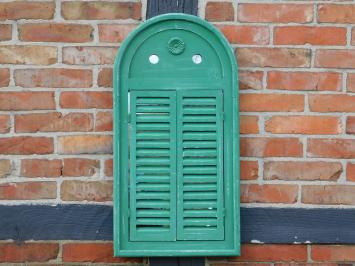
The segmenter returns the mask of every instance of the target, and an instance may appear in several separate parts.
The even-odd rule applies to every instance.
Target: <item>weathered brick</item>
[[[258,22],[281,23],[288,23],[292,22],[299,23],[305,23],[313,21],[313,5],[309,4],[278,4],[274,3],[270,4],[250,3],[243,3],[238,5],[238,21],[245,22]]]
[[[21,160],[21,171],[20,175],[26,177],[57,177],[61,176],[62,166],[62,161],[58,159],[51,160],[45,159],[23,159],[25,160]]]
[[[238,73],[239,85],[239,89],[243,90],[246,89],[250,89],[259,90],[263,88],[263,72],[261,71],[239,71]]]
[[[113,160],[111,159],[109,159],[105,161],[105,167],[104,171],[106,176],[111,176],[109,177],[113,176]]]
[[[347,172],[347,180],[350,181],[355,182],[355,163],[348,163],[347,166],[346,170]]]
[[[241,67],[310,67],[311,57],[311,52],[309,49],[299,48],[272,48],[255,47],[251,48],[236,48],[236,55],[238,63]]]
[[[52,199],[56,198],[56,182],[23,182],[21,183],[6,183],[0,184],[0,200],[31,200],[48,199]]]
[[[351,92],[355,92],[355,74],[349,73],[347,76],[347,91]]]
[[[46,46],[14,45],[4,45],[0,47],[0,64],[19,64],[42,65],[49,65],[53,64],[57,62],[57,47]]]
[[[0,159],[0,178],[3,178],[11,174],[12,170],[12,164],[10,160],[4,159]]]
[[[257,94],[240,94],[240,111],[253,112],[288,112],[286,111],[293,112],[299,112],[304,110],[304,95],[276,94],[263,94],[259,93]]]
[[[308,157],[329,158],[334,158],[355,159],[355,139],[312,139],[314,138],[308,140],[307,155]]]
[[[11,127],[10,122],[10,116],[8,115],[0,115],[0,133],[7,133],[9,132]]]
[[[256,157],[301,157],[303,153],[303,146],[298,138],[276,138],[254,137],[250,137],[246,138],[240,138],[240,152],[241,156]]]
[[[265,26],[246,26],[226,25],[218,25],[218,27],[225,36],[229,41],[231,43],[244,44],[248,44],[267,45],[269,42],[269,28]]]
[[[206,20],[211,21],[233,21],[234,19],[234,8],[232,3],[228,2],[208,2],[206,6],[205,15]]]
[[[113,187],[112,185],[112,181],[64,181],[61,185],[61,199],[64,201],[92,201],[99,202],[112,201],[112,191]]]
[[[311,257],[313,261],[320,262],[318,261],[325,262],[351,262],[355,261],[355,246],[353,245],[312,245],[311,253]],[[346,264],[341,264],[344,265],[348,265]]]
[[[119,43],[123,41],[133,29],[134,29],[139,25],[137,24],[102,24],[98,26],[99,32],[99,38],[101,42],[115,43]]]
[[[38,262],[46,262],[57,258],[59,251],[59,243],[19,243],[21,244],[13,243],[0,243],[0,263],[15,263]]]
[[[349,50],[331,49],[321,49],[323,50],[318,50],[316,51],[315,60],[315,66],[317,67],[334,68],[355,68],[355,50]]]
[[[113,129],[113,120],[112,113],[110,112],[98,112],[96,115],[95,127],[95,131],[112,131]]]
[[[63,47],[63,62],[67,64],[76,64],[80,65],[82,64],[86,65],[95,64],[114,64],[115,54],[116,56],[118,47]]]
[[[7,41],[12,39],[12,28],[11,24],[3,24],[1,25],[0,26],[0,41]]]
[[[76,177],[81,176],[92,176],[96,174],[99,171],[100,167],[100,162],[97,160],[88,159],[74,158],[65,158],[63,161],[63,166],[62,175],[65,176],[72,176]]]
[[[257,134],[259,131],[258,121],[258,117],[256,116],[249,116],[243,115],[241,116],[240,117],[240,134]]]
[[[313,94],[315,95],[309,95],[309,100],[310,110],[314,112],[355,112],[355,96],[351,95],[342,94],[342,95],[327,94],[317,95]]]
[[[6,2],[0,3],[0,20],[7,20],[30,19],[52,19],[54,14],[55,9],[55,5],[54,1],[49,2],[37,1],[13,1],[11,2]]]
[[[108,88],[108,87],[111,88],[113,87],[113,81],[112,83],[113,76],[113,72],[112,68],[104,68],[102,69],[101,69],[98,76],[98,81],[97,79],[98,86]]]
[[[18,26],[19,34],[19,38],[21,41],[42,42],[65,42],[76,43],[89,42],[93,40],[93,29],[90,25],[76,24],[54,23],[29,23],[27,24],[23,24]]]
[[[93,243],[67,243],[63,244],[63,262],[81,262],[100,263],[104,262],[105,263],[141,263],[142,259],[137,258],[133,258],[113,257],[113,243],[97,243],[91,242]]]
[[[337,91],[341,90],[342,82],[342,76],[340,73],[330,72],[290,72],[272,71],[267,73],[267,88],[277,90],[290,90],[313,91]]]
[[[286,26],[284,27],[275,27],[274,32],[274,44],[281,45],[289,44],[292,45],[303,45],[307,44],[316,45],[346,45],[346,27],[335,27],[303,26]]]
[[[10,73],[9,69],[3,68],[4,69],[0,69],[0,87],[5,87],[9,85],[10,77]]]
[[[242,203],[282,203],[289,204],[297,202],[298,190],[298,185],[283,185],[277,184],[273,185],[267,184],[263,185],[251,184],[245,185],[247,184],[241,184],[241,197],[240,199]]]
[[[292,181],[301,180],[312,181],[310,180],[334,181],[338,180],[343,170],[341,163],[333,162],[311,162],[301,161],[303,162],[295,161],[271,161],[264,163],[264,179],[269,180],[283,180]]]
[[[92,71],[84,69],[76,69],[54,68],[47,69],[21,69],[15,70],[14,75],[16,85],[23,87],[32,87],[65,88],[87,88],[92,86]]]
[[[33,110],[46,110],[55,109],[54,94],[53,92],[35,92],[30,91],[26,92],[0,92],[0,110],[5,111]]]
[[[312,204],[331,205],[340,205],[338,204],[347,205],[355,205],[355,186],[343,185],[307,185],[302,187],[302,203]]]
[[[62,2],[62,15],[64,19],[81,20],[89,20],[112,19],[141,19],[141,3],[135,2],[120,2],[98,1],[92,1],[88,2],[80,1],[68,1],[66,2]]]
[[[15,116],[15,132],[61,132],[92,131],[94,126],[94,120],[92,114],[84,113],[71,113],[64,115],[55,111],[50,113],[43,113],[21,114]]]
[[[318,6],[318,21],[320,22],[341,23],[355,23],[355,15],[354,17],[355,9],[355,5],[353,4],[346,5],[330,4],[321,4],[319,5]]]
[[[240,161],[240,179],[243,180],[254,180],[258,178],[258,162],[256,161]]]
[[[106,154],[104,153],[112,154],[112,136],[104,135],[78,135],[76,136],[60,136],[58,139],[58,153],[61,154]]]
[[[16,137],[0,138],[0,154],[15,155],[41,154],[48,154],[53,153],[53,139],[48,137],[33,137],[27,136],[25,137]]]
[[[346,124],[346,133],[349,134],[355,134],[355,116],[349,116],[351,117],[347,117]]]
[[[108,109],[112,108],[112,92],[90,91],[84,92],[62,92],[60,96],[60,106],[63,108],[75,108],[86,109],[91,108]]]
[[[340,134],[342,130],[340,117],[320,116],[296,116],[286,115],[284,116],[273,116],[265,122],[265,130],[274,134],[314,134],[318,135],[325,134]]]

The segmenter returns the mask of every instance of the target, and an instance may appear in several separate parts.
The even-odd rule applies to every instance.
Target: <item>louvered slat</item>
[[[177,169],[178,173],[177,180],[177,195],[178,199],[177,210],[177,236],[178,240],[224,240],[223,193],[223,163],[223,112],[222,91],[217,91],[184,90],[177,93]]]
[[[172,241],[176,239],[176,123],[176,115],[175,92],[161,92],[133,91],[130,96],[131,127],[130,128],[130,217],[130,235],[131,241]]]

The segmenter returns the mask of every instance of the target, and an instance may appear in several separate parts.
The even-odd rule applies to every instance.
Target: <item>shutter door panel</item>
[[[177,93],[177,169],[178,173],[177,180],[177,195],[178,199],[177,210],[177,240],[224,240],[223,172],[223,99],[221,91],[182,90]]]
[[[132,241],[174,241],[176,238],[176,92],[146,91],[132,91],[130,97],[131,126],[130,143],[130,237]]]

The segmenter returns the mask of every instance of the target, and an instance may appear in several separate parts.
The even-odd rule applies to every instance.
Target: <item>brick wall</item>
[[[353,208],[355,204],[355,29],[355,1],[343,1],[275,1],[207,1],[199,0],[199,16],[215,24],[225,35],[236,50],[239,67],[241,126],[241,202],[244,207],[333,208]],[[0,1],[0,205],[43,204],[112,204],[112,64],[119,44],[145,17],[146,1],[65,1]],[[0,263],[21,262],[46,262],[50,264],[81,263],[110,263],[128,265],[140,265],[146,261],[139,259],[112,258],[112,242],[62,241],[32,241],[21,243],[8,240],[0,242]],[[213,266],[242,265],[278,265],[311,265],[316,262],[322,265],[336,265],[344,262],[355,263],[355,245],[271,245],[247,244],[242,246],[242,258],[209,258],[206,263]]]

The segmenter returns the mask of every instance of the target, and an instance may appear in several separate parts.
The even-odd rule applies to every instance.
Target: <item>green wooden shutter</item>
[[[177,180],[177,194],[178,198],[177,207],[177,224],[178,228],[177,233],[178,240],[224,240],[224,226],[223,185],[223,104],[222,91],[218,90],[182,90],[177,92],[177,169],[178,173]]]
[[[130,236],[132,241],[171,241],[176,239],[176,122],[176,93],[173,91],[169,92],[155,91],[133,91],[130,95],[130,115],[131,117],[130,146]]]

